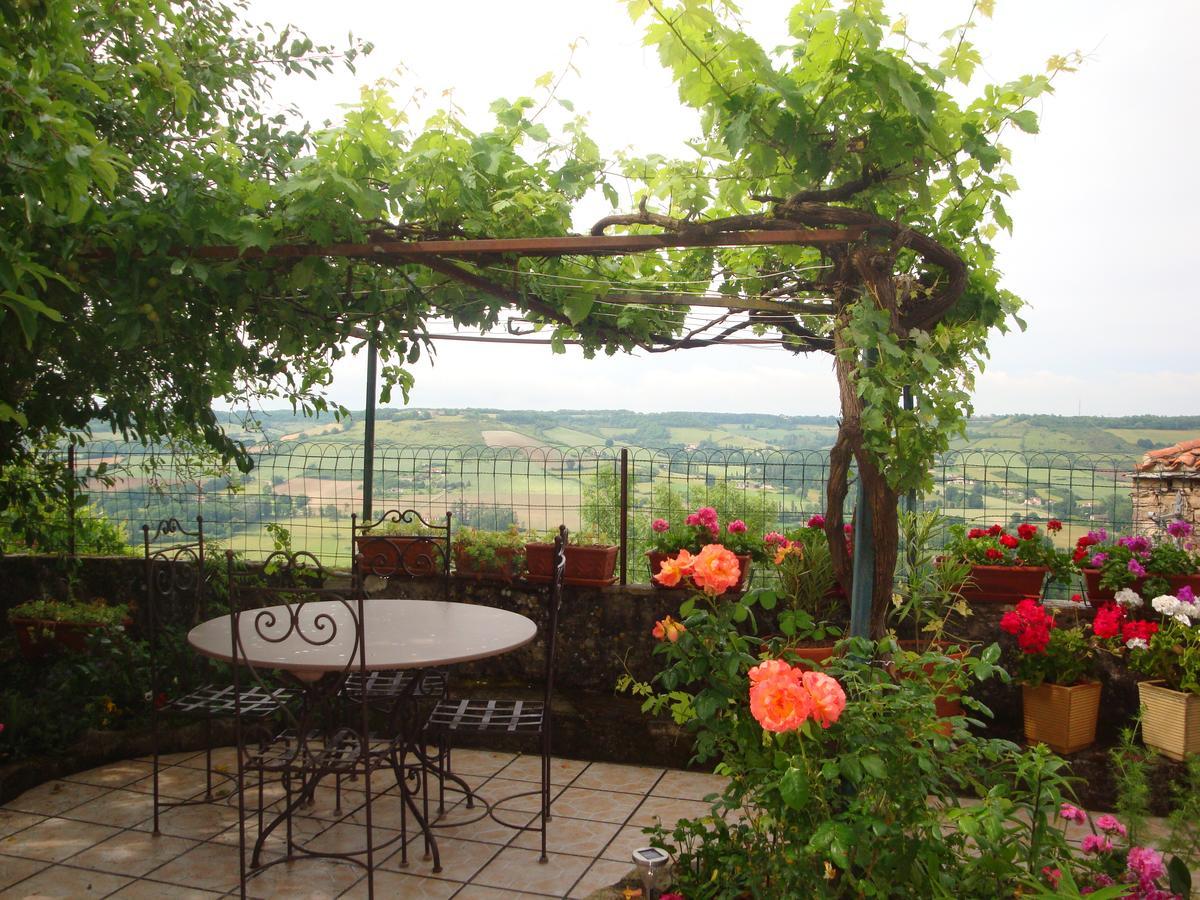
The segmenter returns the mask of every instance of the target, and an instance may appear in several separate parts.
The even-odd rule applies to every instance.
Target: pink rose
[[[803,685],[810,695],[812,700],[811,707],[812,716],[823,728],[827,728],[837,721],[846,705],[846,696],[840,684],[832,677],[819,672],[805,671],[802,676]]]

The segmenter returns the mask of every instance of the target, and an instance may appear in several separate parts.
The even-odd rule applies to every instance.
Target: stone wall
[[[1134,518],[1133,529],[1135,533],[1150,534],[1158,528],[1153,516],[1168,521],[1181,518],[1190,523],[1200,534],[1200,472],[1163,472],[1135,474],[1133,493]]]

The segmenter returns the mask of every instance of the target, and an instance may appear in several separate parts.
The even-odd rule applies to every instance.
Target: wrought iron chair
[[[143,524],[145,610],[150,666],[153,761],[154,834],[159,834],[160,808],[212,802],[214,781],[213,752],[213,721],[232,717],[239,701],[244,715],[270,716],[292,697],[292,692],[277,685],[247,689],[238,696],[234,685],[216,678],[209,661],[193,653],[167,632],[170,625],[189,629],[208,617],[211,591],[210,574],[206,566],[203,518],[197,515],[194,531],[185,530],[176,518],[160,520],[152,533],[150,524]],[[163,802],[160,795],[160,721],[169,715],[202,720],[205,732],[206,786],[204,797]]]
[[[541,854],[539,862],[546,863],[546,823],[551,819],[550,800],[551,715],[556,651],[556,637],[569,532],[561,525],[554,541],[554,568],[548,594],[543,695],[541,700],[475,699],[442,699],[434,708],[427,722],[426,735],[435,741],[438,749],[439,789],[441,794],[448,769],[451,737],[456,734],[511,734],[537,737],[540,741],[541,765],[541,783],[539,789],[516,794],[495,802],[489,812],[492,818],[508,827],[520,830],[539,830],[541,835]],[[538,826],[513,823],[498,817],[496,807],[507,800],[539,794],[541,802]],[[471,795],[467,794],[467,805],[471,806]]]
[[[352,574],[356,584],[362,587],[369,576],[386,577],[390,588],[394,579],[411,579],[440,575],[442,601],[450,597],[450,576],[452,513],[447,512],[444,525],[430,523],[415,509],[399,510],[392,509],[371,523],[359,524],[357,515],[351,516],[353,558]],[[399,697],[406,696],[419,700],[448,697],[449,671],[443,668],[415,673],[409,670],[376,671],[359,680],[352,672],[346,683],[346,692],[355,697],[365,696],[369,702],[383,708],[389,706]],[[428,535],[408,536],[371,534],[388,522],[402,524],[418,524]],[[420,678],[414,691],[408,691],[413,677]]]
[[[241,896],[245,897],[248,877],[269,866],[298,857],[340,858],[358,863],[367,870],[368,897],[373,897],[375,858],[391,841],[375,844],[372,829],[372,773],[396,766],[394,748],[387,742],[373,742],[369,728],[369,704],[348,702],[342,690],[348,677],[367,677],[366,640],[367,632],[363,593],[353,583],[348,590],[325,587],[330,573],[310,553],[275,551],[264,562],[267,584],[234,571],[232,551],[226,553],[230,586],[232,659],[234,663],[238,795]],[[366,846],[359,850],[340,852],[312,850],[294,840],[293,813],[313,796],[321,780],[327,777],[363,779]],[[306,655],[332,644],[336,662],[332,670],[297,675],[302,691],[301,703],[284,709],[285,722],[282,731],[270,730],[260,716],[245,716],[239,701],[245,679],[264,690],[273,672],[253,650],[285,642]],[[246,803],[247,774],[257,774],[257,838],[247,866]],[[284,790],[283,809],[265,824],[264,783],[278,775]],[[286,854],[262,864],[261,854],[266,840],[282,822],[285,826]]]

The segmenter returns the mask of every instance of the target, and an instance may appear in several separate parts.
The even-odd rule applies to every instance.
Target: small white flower
[[[1177,614],[1181,605],[1180,601],[1175,597],[1171,595],[1161,595],[1151,600],[1151,606],[1157,611],[1163,615],[1169,617]]]
[[[1186,612],[1179,612],[1173,615],[1173,617],[1177,622],[1190,627],[1191,623],[1191,619]]]
[[[1144,639],[1140,638],[1132,638],[1126,642],[1126,648],[1130,650],[1147,650],[1149,646],[1148,642]]]
[[[1123,588],[1115,594],[1115,600],[1120,606],[1128,608],[1137,608],[1143,605],[1143,598],[1135,591],[1129,588]]]

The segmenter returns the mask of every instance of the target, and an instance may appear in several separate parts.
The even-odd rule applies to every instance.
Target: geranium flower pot
[[[101,623],[72,623],[35,619],[11,619],[10,623],[17,637],[18,643],[23,657],[30,660],[39,659],[57,649],[75,652],[85,652],[87,640],[94,631],[107,626]]]
[[[957,686],[944,686],[935,697],[935,707],[939,718],[964,715],[960,698],[961,694]],[[957,662],[963,661],[970,653],[969,649],[963,649],[953,652],[948,652],[948,648],[953,645],[943,642],[932,643],[914,640],[899,640],[900,648],[917,653],[921,653],[930,650],[944,653],[948,658]],[[922,666],[927,676],[933,677],[938,664],[927,663]]]
[[[354,536],[355,551],[362,574],[385,577],[399,574],[416,577],[440,574],[443,570],[443,553],[433,537],[414,535],[376,535],[365,534]]]
[[[959,589],[964,599],[971,603],[997,603],[1014,604],[1026,599],[1040,599],[1044,584],[1049,568],[1041,566],[998,566],[972,565],[969,581]]]
[[[523,549],[507,548],[498,548],[493,551],[493,559],[484,561],[474,559],[468,555],[464,547],[455,544],[453,550],[455,574],[464,578],[510,582],[520,573],[523,561]]]
[[[1104,603],[1115,599],[1115,591],[1100,586],[1101,574],[1101,569],[1083,568],[1087,597],[1092,606],[1099,606]],[[1200,597],[1200,572],[1186,575],[1177,575],[1157,576],[1166,580],[1170,586],[1171,593],[1177,593],[1183,586],[1190,586],[1196,594]],[[1146,579],[1141,578],[1136,580],[1128,587],[1144,597],[1143,589]]]
[[[614,545],[567,545],[563,583],[585,586],[605,586],[613,584],[616,579],[615,571],[619,548]],[[535,582],[548,582],[552,580],[554,563],[554,545],[549,543],[531,543],[525,545],[526,569],[526,579]]]
[[[1086,682],[1070,686],[1048,683],[1035,686],[1026,685],[1022,686],[1025,737],[1029,743],[1045,743],[1056,752],[1062,754],[1074,753],[1094,743],[1101,695],[1101,684],[1097,682]]]
[[[679,589],[679,586],[669,588],[659,583],[654,576],[660,572],[663,563],[666,559],[670,558],[675,554],[666,554],[648,550],[645,554],[649,562],[650,582],[655,588],[669,590]],[[746,555],[736,554],[739,564],[739,580],[732,590],[741,592],[746,585],[753,557]]]
[[[1181,761],[1189,754],[1200,753],[1200,695],[1169,689],[1160,682],[1138,682],[1139,697],[1142,708],[1142,740],[1145,745],[1174,760]]]

